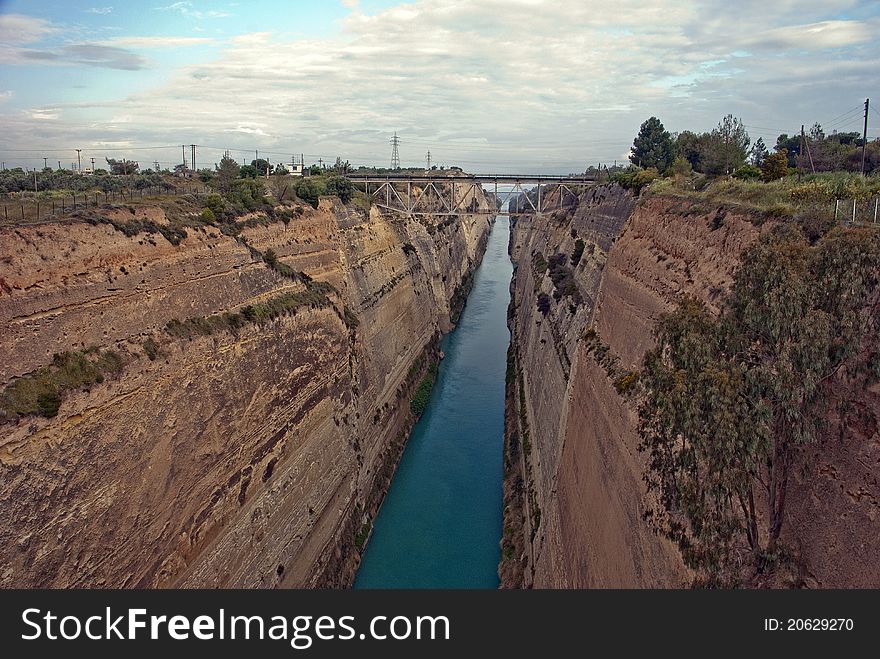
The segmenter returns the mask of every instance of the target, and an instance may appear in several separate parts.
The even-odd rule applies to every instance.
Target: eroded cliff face
[[[513,529],[524,519],[519,548],[513,538],[501,570],[504,585],[534,587],[666,587],[682,585],[687,577],[675,547],[654,535],[642,518],[644,510],[643,460],[638,451],[636,402],[627,396],[625,377],[638,368],[645,350],[652,346],[652,322],[683,293],[694,294],[713,306],[730,284],[741,251],[760,232],[747,217],[730,214],[716,218],[658,198],[637,205],[630,194],[615,186],[594,189],[569,210],[516,223],[510,250],[516,265],[511,316],[516,377],[508,378],[508,405],[516,410],[508,416],[508,453],[519,445],[522,485],[519,489],[515,470],[506,479],[506,524]]]
[[[48,368],[55,354],[97,348],[119,357],[119,371],[65,394],[56,416],[12,415],[0,420],[0,585],[24,587],[150,587],[154,586],[247,587],[347,585],[352,579],[369,521],[380,503],[412,422],[408,397],[432,358],[440,332],[450,329],[450,309],[461,297],[460,285],[480,261],[490,226],[485,216],[471,216],[440,226],[353,209],[328,198],[285,223],[258,216],[240,219],[236,237],[209,226],[189,230],[178,246],[156,233],[126,234],[110,225],[79,220],[0,230],[0,382],[4,387]],[[137,210],[161,225],[162,210]]]
[[[645,521],[644,456],[638,452],[637,401],[629,386],[646,350],[653,347],[652,327],[659,315],[672,309],[683,293],[697,297],[715,312],[729,290],[743,250],[774,225],[745,211],[722,207],[706,208],[686,200],[650,196],[637,203],[619,188],[600,188],[581,198],[577,207],[540,218],[517,220],[511,239],[511,254],[516,264],[510,320],[512,330],[506,423],[505,556],[500,568],[503,587],[677,587],[692,582],[674,546],[653,534]],[[877,587],[880,580],[874,540],[880,529],[880,387],[838,377],[831,382],[828,395],[837,402],[822,439],[799,455],[789,486],[789,506],[781,541],[793,551],[798,572],[757,586]],[[579,239],[584,245],[578,266],[571,267]]]

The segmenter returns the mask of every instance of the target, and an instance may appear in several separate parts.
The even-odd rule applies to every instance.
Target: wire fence
[[[3,200],[3,207],[0,221],[7,223],[33,223],[58,219],[69,213],[90,208],[96,208],[110,204],[132,204],[169,197],[188,195],[202,195],[209,194],[214,191],[206,186],[197,186],[174,188],[156,186],[147,188],[102,192],[87,192],[40,196],[30,192],[28,197],[21,192],[17,198]]]
[[[880,196],[869,200],[841,199],[836,200],[834,204],[834,219],[842,221],[849,224],[862,224],[869,223],[874,224],[878,223],[878,211],[880,211]]]

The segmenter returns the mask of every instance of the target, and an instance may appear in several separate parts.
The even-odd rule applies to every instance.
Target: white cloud
[[[7,46],[32,43],[38,41],[42,38],[58,31],[50,22],[44,19],[29,16],[14,14],[0,14],[0,44]]]
[[[184,47],[208,44],[214,42],[214,39],[202,37],[148,36],[122,36],[112,38],[99,42],[99,45],[139,49],[168,48]]]
[[[113,6],[107,7],[93,7],[86,10],[86,13],[96,14],[101,15],[105,15],[109,14],[113,12]]]
[[[5,90],[0,92],[0,102],[4,102],[10,100],[14,95],[14,90]]]
[[[218,10],[212,10],[204,11],[195,9],[193,3],[188,1],[180,1],[164,6],[155,7],[155,9],[163,11],[172,11],[178,13],[183,16],[197,19],[210,18],[223,18],[231,16],[229,12]]]
[[[759,46],[771,49],[788,49],[809,50],[838,48],[859,44],[873,39],[876,32],[876,25],[873,29],[867,23],[851,20],[833,20],[802,25],[788,26],[764,31],[744,40],[743,44],[749,47]]]
[[[33,108],[28,113],[30,118],[37,121],[54,120],[60,118],[61,112],[56,108]]]
[[[711,128],[727,111],[742,116],[749,125],[793,128],[838,115],[864,99],[865,90],[875,86],[880,44],[865,37],[878,28],[846,0],[802,0],[686,3],[619,0],[611,4],[552,2],[548,0],[420,0],[370,15],[358,10],[347,14],[338,36],[294,41],[279,32],[253,32],[226,40],[214,61],[181,64],[162,84],[118,101],[64,107],[64,121],[38,132],[31,127],[0,119],[0,126],[13,129],[25,139],[48,139],[64,130],[80,139],[127,139],[144,144],[189,143],[345,157],[356,163],[386,161],[390,153],[386,139],[397,129],[404,162],[420,163],[429,148],[436,163],[457,163],[474,170],[531,167],[557,171],[575,171],[588,163],[609,162],[625,153],[640,123],[651,114],[659,116],[670,130]],[[98,46],[140,49],[198,45],[199,37],[119,37],[99,42]],[[194,17],[193,3],[179,2],[162,9]],[[749,11],[761,13],[761,26],[741,20]],[[854,18],[846,21],[832,18],[844,9]]]

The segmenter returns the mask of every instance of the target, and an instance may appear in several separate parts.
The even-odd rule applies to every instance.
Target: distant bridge
[[[585,188],[596,184],[595,178],[585,176],[563,176],[520,174],[448,175],[404,175],[389,176],[369,175],[349,175],[349,179],[354,183],[363,185],[365,194],[375,204],[381,208],[413,216],[466,215],[480,214],[496,215],[514,195],[521,194],[524,201],[521,208],[509,213],[514,215],[539,214],[546,210],[561,207],[567,198],[576,199]],[[496,209],[480,209],[476,200],[476,189],[484,184],[493,186],[494,198],[498,204]],[[499,192],[498,185],[511,188]]]

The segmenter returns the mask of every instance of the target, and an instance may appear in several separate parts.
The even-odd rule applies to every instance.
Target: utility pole
[[[865,107],[864,116],[863,145],[862,149],[861,170],[862,177],[865,173],[867,137],[868,113],[869,111],[869,98],[866,98],[864,106]]]
[[[47,157],[44,157],[44,169],[48,168],[48,166],[47,161],[48,161]]]
[[[196,145],[191,144],[191,153],[192,173],[192,177],[194,177],[196,168]]]
[[[801,163],[804,152],[805,137],[804,126],[802,123],[800,134],[798,156],[796,161],[797,167],[797,178],[799,182],[801,178]]]
[[[57,161],[58,163],[58,170],[61,170],[62,169],[61,165],[61,161]]]
[[[429,171],[430,171],[431,167],[431,154],[430,150],[428,150],[426,158],[427,162],[427,167],[425,168]]]
[[[391,170],[400,169],[399,149],[398,148],[400,140],[397,135],[395,130],[393,137],[390,141],[392,145]]]
[[[186,150],[185,152],[186,145],[181,145],[182,147],[182,162],[184,170],[184,176],[185,174],[185,170],[187,165],[186,156]]]
[[[79,174],[81,171],[81,149],[76,149],[77,155],[77,170]]]

